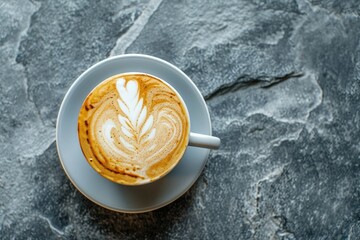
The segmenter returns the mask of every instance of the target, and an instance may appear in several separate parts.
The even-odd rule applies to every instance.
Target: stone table
[[[187,1],[138,0],[128,1],[55,1],[17,0],[0,3],[0,228],[0,239],[278,239],[359,239],[360,235],[360,20],[360,5],[357,0],[291,0]],[[222,139],[221,150],[212,151],[205,169],[196,183],[186,194],[170,205],[152,212],[132,215],[112,212],[94,204],[79,193],[67,178],[60,165],[56,151],[55,134],[55,122],[61,101],[73,81],[87,68],[106,57],[125,53],[144,53],[162,58],[180,67],[198,86],[207,102],[213,123],[213,133]]]

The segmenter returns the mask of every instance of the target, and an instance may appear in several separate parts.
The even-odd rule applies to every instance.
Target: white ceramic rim
[[[197,175],[188,187],[187,187],[175,197],[172,199],[152,208],[145,209],[138,211],[134,210],[130,210],[116,209],[109,206],[103,204],[94,199],[90,196],[82,191],[73,180],[68,173],[61,157],[58,141],[59,132],[58,128],[60,120],[64,114],[64,105],[67,99],[69,94],[80,82],[83,77],[94,69],[101,65],[106,64],[106,62],[116,59],[132,57],[145,58],[162,63],[164,65],[178,72],[183,78],[187,80],[195,91],[201,96],[202,96],[200,91],[192,80],[181,70],[174,65],[166,61],[156,57],[148,55],[142,54],[124,54],[120,55],[109,57],[93,65],[81,74],[72,84],[66,93],[63,99],[59,109],[56,124],[56,143],[58,156],[62,167],[64,171],[68,178],[74,186],[81,194],[94,203],[102,207],[116,212],[129,213],[143,213],[156,210],[161,208],[177,200],[190,189],[197,180],[201,174],[208,160],[210,149],[207,154],[204,162],[201,168]],[[209,135],[212,135],[212,128],[210,116],[208,108],[206,103],[203,97],[201,97],[202,104],[204,105],[207,114],[207,118],[210,130]],[[176,91],[181,97],[181,100],[183,100],[181,95]],[[185,101],[184,104],[188,110]],[[178,163],[182,160],[180,159]],[[190,114],[189,117],[190,120]],[[190,124],[191,127],[191,121]]]

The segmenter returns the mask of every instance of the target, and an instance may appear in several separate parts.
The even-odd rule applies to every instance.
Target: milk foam
[[[106,143],[111,149],[113,151],[122,156],[127,156],[121,150],[117,148],[111,135],[111,132],[112,128],[115,128],[115,123],[110,119],[106,121],[102,127],[102,131],[104,139]]]
[[[175,165],[182,155],[187,145],[189,128],[187,113],[181,101],[171,88],[151,76],[134,74],[112,78],[96,88],[84,103],[79,116],[79,134],[81,146],[86,157],[98,160],[89,163],[100,173],[111,180],[128,184],[135,184],[150,181],[164,174]],[[86,105],[94,99],[94,108],[86,113]],[[91,123],[87,126],[84,122],[83,116]],[[91,149],[87,152],[83,149]]]

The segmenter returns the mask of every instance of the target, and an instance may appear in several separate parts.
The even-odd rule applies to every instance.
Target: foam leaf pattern
[[[146,142],[154,138],[157,130],[153,128],[154,124],[154,120],[152,115],[147,115],[147,108],[144,104],[143,99],[139,97],[139,86],[137,81],[131,80],[126,82],[123,78],[119,78],[116,83],[116,87],[118,94],[120,98],[116,100],[123,114],[118,114],[118,119],[121,126],[121,131],[122,135],[119,139],[123,146],[127,148],[130,151],[136,151],[142,143]],[[106,129],[111,132],[112,128],[111,128]],[[106,134],[111,134],[109,133],[103,133]]]

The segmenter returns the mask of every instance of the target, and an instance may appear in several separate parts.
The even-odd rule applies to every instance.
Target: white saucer
[[[77,120],[80,107],[89,92],[100,82],[113,75],[128,72],[141,72],[154,75],[170,83],[182,96],[188,108],[191,122],[191,132],[211,135],[211,124],[208,110],[205,102],[200,92],[192,81],[180,70],[174,66],[160,59],[146,55],[134,54],[129,54],[108,58],[93,66],[82,74],[72,85],[64,98],[59,111],[56,130],[57,149],[61,163],[66,174],[77,189],[90,200],[101,206],[115,211],[131,213],[137,213],[151,211],[164,206],[174,201],[185,193],[194,183],[201,173],[206,163],[210,150],[192,147],[188,147],[180,163],[167,175],[161,179],[152,183],[140,186],[125,186],[114,183],[106,179],[93,170],[84,158],[78,141],[77,130]]]

